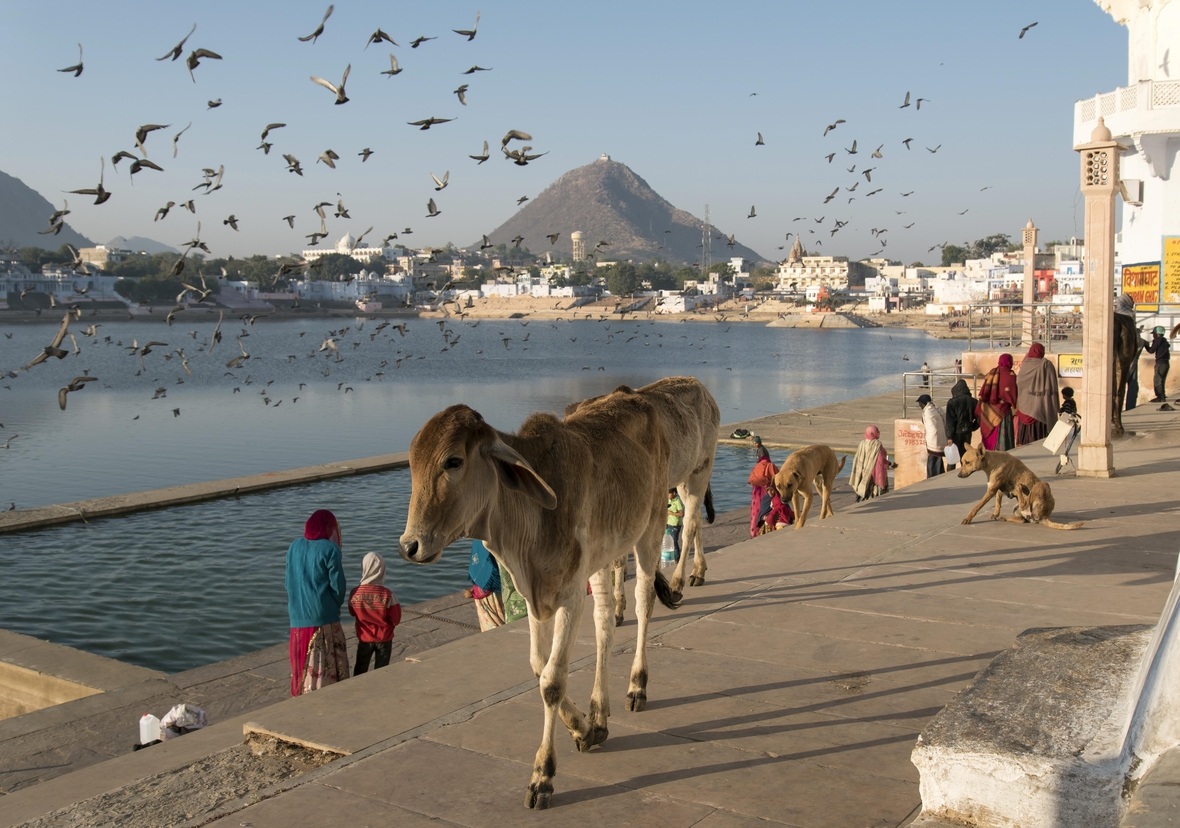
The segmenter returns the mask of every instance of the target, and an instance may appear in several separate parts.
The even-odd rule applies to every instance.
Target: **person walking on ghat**
[[[923,394],[917,398],[917,404],[921,407],[927,453],[927,479],[944,473],[944,451],[947,444],[944,416],[942,412],[933,402],[929,395]]]
[[[1166,378],[1168,374],[1170,365],[1170,346],[1165,336],[1167,330],[1162,326],[1156,326],[1153,330],[1153,338],[1151,343],[1145,344],[1145,350],[1155,355],[1154,389],[1155,397],[1149,402],[1166,402]]]
[[[1047,436],[1052,425],[1057,422],[1059,396],[1056,367],[1044,358],[1045,350],[1041,343],[1033,343],[1018,371],[1017,382],[1019,404],[1015,416],[1017,431],[1016,445],[1021,446],[1042,440]]]
[[[292,542],[287,552],[285,577],[290,628],[289,655],[291,670],[291,696],[301,695],[348,678],[349,668],[345,638],[340,622],[340,607],[348,595],[342,563],[340,527],[334,514],[327,510],[317,510],[306,522],[303,537]]]
[[[1059,474],[1070,465],[1069,455],[1080,429],[1080,417],[1074,397],[1074,390],[1070,387],[1061,387],[1062,403],[1059,409],[1059,419],[1068,421],[1073,427],[1067,442],[1060,456],[1054,474]]]
[[[886,493],[888,489],[888,460],[886,451],[880,441],[880,433],[877,426],[871,425],[866,428],[863,439],[859,445],[853,460],[849,483],[856,495],[857,502]]]
[[[953,387],[946,409],[946,427],[947,437],[957,449],[961,458],[966,446],[970,442],[972,435],[980,426],[976,412],[979,403],[971,394],[965,379],[959,379]],[[953,469],[954,464],[948,464],[948,470]]]
[[[402,613],[399,601],[394,593],[384,585],[385,573],[385,563],[382,557],[375,553],[366,553],[362,563],[362,576],[360,584],[351,591],[349,598],[349,612],[356,619],[357,649],[354,676],[368,671],[370,661],[374,660],[374,669],[385,667],[390,663],[395,628],[400,622]]]
[[[1013,411],[1018,401],[1018,391],[1016,375],[1012,371],[1013,357],[1006,353],[1000,356],[996,367],[987,373],[980,391],[979,401],[976,412],[984,448],[990,451],[1010,451],[1014,446]]]
[[[680,538],[683,526],[683,520],[685,512],[684,505],[678,493],[677,488],[669,488],[666,524],[666,534],[670,534],[673,539],[675,561],[679,562],[681,551]]]

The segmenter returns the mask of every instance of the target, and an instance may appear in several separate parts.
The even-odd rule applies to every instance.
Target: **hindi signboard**
[[[1164,236],[1163,240],[1161,284],[1161,301],[1167,303],[1180,303],[1180,236]]]
[[[1131,295],[1134,299],[1138,310],[1145,311],[1158,312],[1160,299],[1160,281],[1161,265],[1158,261],[1149,263],[1126,264],[1122,266],[1121,285],[1122,292]]]
[[[1058,376],[1064,378],[1076,378],[1082,376],[1083,360],[1083,354],[1057,354]]]

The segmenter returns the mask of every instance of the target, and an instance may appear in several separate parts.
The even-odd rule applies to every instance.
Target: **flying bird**
[[[436,186],[435,187],[436,191],[441,191],[449,184],[449,171],[447,171],[441,180],[431,172],[430,174]]]
[[[399,65],[397,60],[394,54],[390,53],[389,58],[390,58],[391,68],[388,70],[383,71],[379,74],[387,75],[391,77],[402,72],[403,70]]]
[[[449,122],[455,120],[454,118],[437,118],[432,116],[428,118],[413,122],[407,122],[408,125],[419,126],[421,131],[429,130],[433,125]]]
[[[826,136],[829,132],[833,130],[840,124],[845,123],[845,119],[838,119],[833,123],[828,125],[825,129],[823,135]]]
[[[177,60],[183,52],[185,44],[189,38],[196,31],[197,25],[195,22],[193,26],[187,35],[176,45],[161,57],[156,59],[158,61],[163,61],[170,58],[173,62]]]
[[[58,401],[61,410],[66,410],[67,402],[67,397],[70,392],[78,391],[84,388],[86,383],[97,380],[97,377],[87,375],[74,378],[67,386],[60,389],[58,395]]]
[[[368,46],[383,41],[388,42],[392,45],[399,46],[390,36],[381,29],[379,27],[368,39],[364,48],[367,50]]]
[[[105,190],[103,184],[105,168],[105,158],[100,158],[100,181],[96,188],[82,189],[68,192],[72,194],[77,194],[94,195],[96,198],[93,204],[98,205],[108,201],[112,194]]]
[[[756,217],[755,205],[752,205],[749,213],[747,217],[748,218],[752,218]]]
[[[194,70],[199,67],[201,58],[221,60],[222,56],[207,49],[201,48],[193,51],[186,59],[186,65],[190,73],[190,77],[195,84]]]
[[[147,158],[147,153],[144,143],[147,137],[151,132],[167,128],[171,125],[146,124],[139,127],[135,132],[135,142],[137,147],[142,154]]]
[[[483,141],[483,150],[482,155],[470,155],[469,158],[476,160],[480,164],[489,159],[489,146],[487,141]]]
[[[461,104],[465,106],[466,104],[465,94],[468,88],[468,84],[463,84],[452,93],[456,94]]]
[[[167,216],[170,209],[175,206],[175,202],[169,201],[165,206],[157,210],[157,212],[153,221],[157,221]]]
[[[910,150],[910,143],[915,139],[911,138],[908,138],[902,141],[902,142],[905,146],[907,150]]]
[[[231,214],[227,219],[223,220],[223,225],[228,225],[235,231],[239,230],[237,222],[235,215]]]
[[[410,43],[411,48],[416,49],[423,43],[430,40],[437,39],[436,37],[419,36],[412,41]]]
[[[905,100],[903,104],[898,108],[906,108],[911,105],[910,100],[911,94],[908,90],[905,96]]]
[[[209,101],[207,103],[208,109],[211,109],[219,107],[222,105],[222,101],[219,97],[218,99]]]
[[[556,241],[561,235],[559,231],[558,233],[549,234],[546,236],[550,241],[551,245],[555,244]]]
[[[474,39],[477,33],[477,29],[480,18],[480,12],[477,11],[476,21],[471,30],[451,30],[454,32],[463,36],[465,36],[468,42]]]
[[[302,177],[303,173],[299,160],[291,154],[284,154],[283,157],[288,163],[288,170],[297,174]]]
[[[307,36],[298,38],[299,41],[304,42],[310,41],[314,44],[318,38],[323,32],[326,21],[334,11],[334,5],[329,5],[321,21],[314,31]]]
[[[883,158],[881,151],[884,145],[883,143],[876,149],[872,152],[871,157],[876,158]]]
[[[469,75],[479,71],[491,71],[491,68],[486,68],[475,65],[460,74]]]
[[[940,144],[934,148],[931,148],[927,147],[927,150],[931,153],[935,153],[941,148],[941,144]]]
[[[312,81],[328,89],[336,95],[336,106],[348,102],[349,98],[345,95],[345,85],[352,66],[348,63],[341,79],[339,87],[321,78],[314,76],[309,76]]]
[[[428,212],[427,217],[435,217],[441,213],[440,209],[439,211],[432,197],[428,202],[427,208]]]
[[[337,204],[337,210],[334,216],[338,218],[350,219],[351,218],[347,210],[343,204],[342,198],[339,198]]]
[[[529,196],[521,196],[517,201],[517,207],[521,205],[525,202],[529,200]]]
[[[81,75],[83,71],[83,62],[82,57],[83,51],[82,46],[79,42],[78,46],[79,50],[79,59],[78,64],[57,70],[58,72],[67,73],[73,73],[75,78]]]
[[[764,146],[764,142],[762,136],[763,135],[758,131],[755,146]]]
[[[845,148],[846,153],[851,154],[857,154],[857,141],[854,139],[851,149]]]
[[[178,148],[178,141],[181,135],[191,127],[192,123],[191,120],[188,125],[178,133],[174,135],[172,141],[174,153],[173,154],[174,158],[177,158]]]
[[[357,154],[362,157],[362,164],[374,153],[370,148],[366,147],[361,151]]]
[[[271,131],[277,129],[285,127],[286,123],[269,123],[263,130],[261,134],[261,140],[265,141]]]
[[[839,192],[840,187],[836,187],[829,196],[824,199],[824,203],[827,203],[834,199]]]
[[[1030,29],[1038,25],[1038,22],[1034,22],[1022,28],[1017,38],[1021,40]]]
[[[910,192],[901,193],[899,194],[903,197],[907,197],[913,194],[914,191],[908,191]]]
[[[332,169],[336,169],[335,161],[339,159],[339,156],[336,152],[329,148],[318,156],[316,163],[322,162]]]
[[[930,99],[918,98],[916,101],[916,110],[920,110],[922,102],[930,102]]]
[[[829,165],[831,163],[835,155],[834,151],[833,153],[828,154],[826,157],[828,161]]]
[[[962,211],[957,214],[959,215],[965,215],[969,210],[969,208]]]

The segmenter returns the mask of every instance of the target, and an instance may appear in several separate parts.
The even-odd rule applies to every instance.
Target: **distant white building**
[[[313,261],[325,255],[333,253],[350,256],[365,265],[384,266],[386,260],[393,257],[396,253],[396,249],[379,247],[357,246],[354,238],[349,234],[345,234],[332,249],[324,249],[316,248],[303,250],[301,256],[306,261]],[[380,262],[374,261],[380,258]]]

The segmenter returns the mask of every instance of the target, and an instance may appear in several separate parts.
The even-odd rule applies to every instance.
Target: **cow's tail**
[[[1084,525],[1085,521],[1064,524],[1055,522],[1050,519],[1045,518],[1039,521],[1040,525],[1046,526],[1050,528],[1062,530],[1072,530],[1077,529]]]
[[[661,604],[670,609],[677,609],[680,604],[680,600],[678,596],[673,593],[668,582],[663,573],[657,570],[655,574],[655,593]]]
[[[841,472],[845,464],[846,458],[847,460],[847,455],[841,454],[839,462],[836,472],[838,476],[840,472]]]
[[[711,488],[711,485],[707,487],[704,497],[704,504],[706,511],[707,524],[713,524],[716,516]]]

